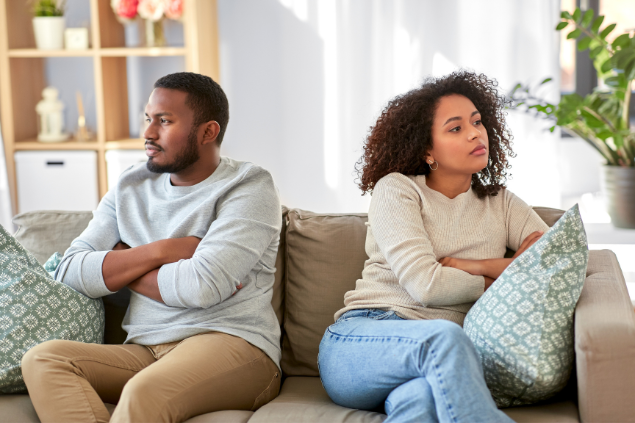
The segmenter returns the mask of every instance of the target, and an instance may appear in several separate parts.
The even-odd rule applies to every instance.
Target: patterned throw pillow
[[[59,339],[72,340],[90,343],[102,343],[105,319],[102,299],[91,299],[81,294],[64,284],[55,281],[30,253],[28,253],[0,224],[0,393],[17,393],[26,391],[21,372],[21,360],[26,351],[38,344],[48,340]]]
[[[585,280],[588,258],[587,240],[577,205],[564,214],[560,220],[531,247],[516,259],[511,264],[475,304],[467,315],[464,324],[465,331],[473,342],[481,358],[486,382],[498,407],[507,407],[534,403],[549,398],[564,388],[568,381],[574,364],[573,329],[573,314]]]

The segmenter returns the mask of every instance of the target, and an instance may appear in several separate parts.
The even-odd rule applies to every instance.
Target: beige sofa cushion
[[[284,383],[279,396],[271,402],[258,410],[249,421],[249,423],[310,423],[314,422],[343,423],[380,423],[387,417],[382,413],[357,410],[338,406],[331,401],[317,377],[288,377]],[[518,423],[580,423],[576,405],[571,400],[541,405],[519,407],[502,409],[508,416]]]
[[[333,323],[333,314],[343,306],[344,293],[355,288],[356,281],[360,276],[367,257],[364,248],[366,233],[366,214],[320,214],[294,209],[289,211],[287,233],[287,260],[285,292],[285,312],[283,346],[281,366],[286,376],[318,376],[317,360],[318,346],[326,328]]]
[[[384,414],[353,409],[340,406],[333,403],[322,386],[319,377],[290,377],[285,380],[278,397],[255,412],[249,423],[301,423],[305,422],[344,423],[380,423],[386,418]]]
[[[635,315],[620,266],[614,253],[609,250],[589,251],[589,261],[586,281],[576,308],[575,317],[575,344],[579,408],[581,419],[587,422],[635,422],[635,402],[632,398],[635,391]]]
[[[319,344],[326,328],[333,323],[333,314],[343,306],[343,299],[346,292],[355,288],[356,280],[360,278],[366,258],[365,247],[367,214],[321,214],[295,209],[288,212],[285,314],[283,346],[281,367],[286,376],[318,376],[317,359]],[[534,209],[548,225],[552,226],[563,214],[562,210],[539,207]]]
[[[13,219],[13,223],[19,227],[14,237],[42,264],[55,252],[64,253],[71,243],[87,226],[93,216],[92,212],[86,211],[33,211],[16,215]]]
[[[7,423],[41,423],[28,395],[0,395],[0,422]],[[211,412],[188,419],[185,423],[247,423],[254,413],[252,411],[234,410],[227,410],[225,411]],[[114,411],[115,405],[106,403],[105,405],[111,415]]]

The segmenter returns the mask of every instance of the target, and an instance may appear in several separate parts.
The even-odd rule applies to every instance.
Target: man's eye
[[[145,121],[149,123],[151,122],[151,119],[150,118],[146,118]]]
[[[161,119],[161,123],[167,123],[168,121],[164,119]]]

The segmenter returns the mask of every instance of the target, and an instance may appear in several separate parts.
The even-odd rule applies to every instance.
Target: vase
[[[611,166],[605,165],[603,168],[602,186],[607,203],[608,213],[614,226],[620,228],[635,229],[635,168],[631,167]]]
[[[62,15],[57,17],[33,17],[33,25],[35,36],[36,45],[38,49],[45,50],[61,50],[64,46],[63,42],[64,38],[65,23],[65,19]]]
[[[166,45],[166,40],[164,35],[163,24],[163,20],[154,21],[147,19],[145,21],[145,29],[146,47],[161,47]]]

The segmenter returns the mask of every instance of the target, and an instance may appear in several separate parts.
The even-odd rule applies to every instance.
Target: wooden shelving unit
[[[90,0],[91,17],[90,21],[92,45],[90,49],[81,51],[64,50],[44,51],[36,49],[28,3],[23,0],[0,0],[0,117],[14,213],[19,213],[14,155],[15,151],[34,150],[92,150],[98,153],[98,181],[100,198],[107,192],[106,151],[113,149],[143,149],[143,140],[130,137],[129,128],[126,58],[133,56],[159,57],[166,56],[183,56],[185,60],[185,70],[207,75],[219,81],[218,33],[217,29],[216,0],[185,0],[183,22],[185,47],[125,47],[124,26],[116,18],[110,6],[110,0]],[[37,141],[37,118],[35,107],[45,86],[44,65],[46,58],[79,57],[92,58],[94,78],[97,127],[92,129],[96,132],[96,140],[87,142],[68,141],[59,143],[42,143]]]

